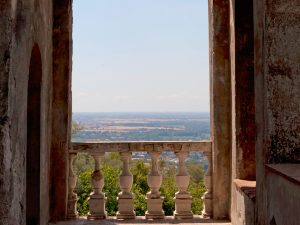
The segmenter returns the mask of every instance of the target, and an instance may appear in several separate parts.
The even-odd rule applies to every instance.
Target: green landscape
[[[78,123],[81,128],[77,133],[73,135],[72,140],[74,142],[105,141],[193,141],[209,139],[210,135],[210,124],[209,113],[73,113],[73,121]]]
[[[173,141],[177,140],[184,141],[209,139],[209,115],[202,113],[175,113],[171,114],[163,113],[126,113],[122,114],[116,113],[111,114],[101,113],[84,113],[80,114],[73,113],[73,142],[106,141]],[[104,176],[104,186],[103,191],[107,196],[106,208],[108,215],[114,216],[117,211],[117,198],[118,194],[121,190],[119,184],[119,176],[121,172],[122,164],[119,153],[106,153],[101,163],[101,170]],[[150,170],[151,162],[147,153],[133,153],[133,159],[130,163],[130,169],[133,176],[133,182],[132,191],[134,194],[134,204],[136,215],[145,215],[146,208],[146,194],[149,190],[147,183],[147,176]],[[165,152],[161,154],[159,162],[159,168],[163,178],[163,182],[160,189],[161,194],[164,198],[163,207],[166,215],[172,215],[175,208],[174,200],[175,192],[177,192],[176,182],[176,175],[178,171],[178,167],[175,154],[169,152]],[[90,178],[94,168],[94,161],[92,157],[87,154],[82,153],[77,156],[73,165],[74,171],[78,178],[76,190],[78,197],[78,202],[77,206],[79,214],[83,216],[87,215],[89,207],[88,199],[92,190]],[[187,169],[191,177],[188,189],[193,198],[192,207],[193,214],[200,214],[203,208],[202,197],[205,191],[203,180],[204,174],[207,168],[207,162],[201,153],[192,152],[186,162]]]

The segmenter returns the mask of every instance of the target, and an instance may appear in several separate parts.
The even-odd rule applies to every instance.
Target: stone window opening
[[[230,51],[230,36],[229,27],[230,9],[229,1],[217,0],[209,0],[209,20],[210,84],[210,106],[212,153],[212,197],[218,201],[213,200],[212,213],[214,218],[228,218],[230,213],[230,200],[231,180],[231,100]],[[71,91],[70,87],[71,81],[71,69],[70,64],[60,62],[71,62],[72,54],[72,46],[70,40],[72,40],[72,33],[70,29],[61,29],[61,27],[68,27],[71,22],[71,18],[64,15],[72,15],[72,4],[68,1],[64,1],[64,3],[54,4],[54,41],[54,69],[54,82],[60,85],[55,88],[53,103],[56,107],[64,112],[64,115],[54,112],[53,128],[52,147],[52,160],[56,162],[56,166],[67,171],[68,160],[68,156],[67,152],[70,147],[71,123]],[[67,179],[68,175],[52,167],[52,178],[57,181],[56,185],[52,186],[51,193],[55,194],[51,200],[51,218],[63,218],[66,214],[66,210],[67,199],[65,195],[68,188]],[[68,129],[61,129],[61,124],[66,124]],[[65,90],[70,90],[66,95],[61,95]],[[60,104],[64,98],[66,104]],[[66,76],[61,76],[63,70]],[[57,186],[61,187],[58,190]]]

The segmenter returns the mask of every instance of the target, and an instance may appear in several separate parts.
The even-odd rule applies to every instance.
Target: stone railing
[[[204,178],[204,182],[207,190],[202,198],[204,203],[203,216],[208,217],[212,216],[212,189],[211,185],[212,181],[211,164],[211,141],[203,141],[201,142],[111,142],[89,143],[72,143],[69,153],[69,182],[68,205],[68,218],[76,218],[78,214],[76,210],[77,196],[74,192],[76,185],[77,178],[74,173],[72,164],[75,158],[78,153],[88,153],[95,159],[95,168],[91,180],[93,191],[90,195],[89,202],[89,212],[88,219],[106,219],[105,203],[106,199],[105,195],[102,191],[104,184],[104,178],[101,172],[100,165],[100,161],[106,152],[119,152],[123,163],[123,167],[119,179],[121,190],[118,196],[118,206],[117,219],[135,219],[133,195],[131,189],[133,182],[133,177],[129,169],[129,162],[131,159],[132,152],[146,152],[151,156],[152,166],[147,180],[150,190],[146,196],[147,208],[146,219],[160,219],[164,218],[164,212],[162,208],[163,198],[160,194],[159,189],[162,182],[162,177],[158,168],[158,160],[162,152],[171,151],[175,153],[178,159],[179,163],[178,173],[176,177],[176,183],[178,190],[174,197],[175,201],[174,219],[189,219],[194,218],[191,209],[192,197],[187,190],[189,184],[190,178],[188,174],[184,163],[190,151],[191,152],[202,152],[206,157],[208,161],[208,169]]]

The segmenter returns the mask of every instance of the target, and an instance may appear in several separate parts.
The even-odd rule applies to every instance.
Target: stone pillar
[[[77,178],[74,173],[73,170],[73,163],[74,159],[76,156],[76,154],[69,154],[69,168],[68,187],[68,201],[67,214],[67,218],[69,219],[73,219],[78,217],[77,206],[77,194],[73,192],[76,186]]]
[[[231,97],[230,50],[230,34],[229,25],[230,21],[229,16],[230,1],[218,0],[209,0],[209,16],[210,68],[210,119],[211,123],[210,128],[211,133],[210,136],[213,140],[212,147],[214,153],[213,156],[213,163],[212,167],[214,175],[213,178],[213,193],[215,201],[213,205],[213,213],[214,219],[224,219],[229,218],[231,198],[229,193],[231,192],[231,151],[232,147],[231,142],[232,125],[231,120],[232,116],[231,107]]]
[[[106,211],[105,210],[105,205],[106,199],[105,195],[102,191],[104,184],[104,178],[101,172],[100,167],[100,160],[104,155],[104,153],[95,153],[92,155],[95,161],[95,168],[91,178],[91,180],[93,191],[90,195],[89,202],[90,206],[89,207],[89,212],[88,219],[105,219],[107,215]]]
[[[208,169],[205,175],[204,179],[204,183],[207,191],[204,194],[202,198],[204,203],[203,216],[206,217],[212,217],[212,198],[213,200],[212,193],[212,174],[211,170],[212,164],[212,153],[210,152],[204,152],[204,154],[206,157],[208,161]]]
[[[134,197],[132,193],[130,192],[133,182],[133,178],[132,174],[129,169],[129,160],[131,160],[131,153],[127,152],[123,152],[122,154],[121,152],[121,159],[123,162],[123,169],[121,174],[120,175],[119,180],[122,191],[118,194],[118,206],[117,219],[133,219],[135,218],[134,205]]]
[[[53,221],[60,221],[65,219],[67,212],[68,186],[68,155],[69,145],[71,141],[72,105],[71,81],[72,75],[72,22],[73,18],[72,7],[72,1],[62,0],[51,0],[53,13],[52,32],[52,71],[51,86],[53,86],[51,96],[52,94],[51,111],[51,149],[50,172],[50,195],[49,199],[50,203],[50,219]],[[44,80],[45,84],[48,84],[48,80]],[[48,69],[44,68],[46,72]]]
[[[192,198],[191,194],[187,191],[188,185],[189,185],[190,177],[187,172],[186,170],[185,163],[185,159],[187,158],[188,152],[179,152],[175,154],[178,157],[179,161],[179,172],[176,177],[176,183],[179,190],[175,195],[175,208],[174,215],[175,219],[189,219],[193,218],[193,214],[191,210]]]
[[[158,169],[158,159],[161,153],[157,152],[149,152],[152,161],[152,165],[151,172],[148,176],[147,182],[150,189],[146,196],[147,206],[146,219],[163,219],[164,217],[164,212],[162,208],[163,199],[160,195],[159,189],[162,183],[162,177],[159,172]]]

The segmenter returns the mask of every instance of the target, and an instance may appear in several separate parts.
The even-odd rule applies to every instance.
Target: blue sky
[[[209,101],[208,14],[207,0],[73,0],[74,15],[73,28],[73,79],[72,83],[73,101],[73,112],[134,112],[209,111]]]

